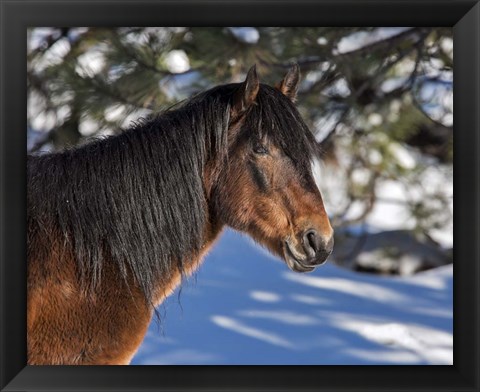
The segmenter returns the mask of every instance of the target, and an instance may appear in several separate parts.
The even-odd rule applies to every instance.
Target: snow
[[[75,66],[75,70],[81,77],[85,78],[89,78],[100,73],[105,67],[106,61],[104,53],[107,47],[103,44],[100,44],[95,47],[77,57],[77,65]]]
[[[351,94],[351,91],[345,78],[340,78],[323,90],[323,94],[324,94],[330,97],[330,96],[334,96],[347,97]]]
[[[48,67],[60,64],[66,55],[70,52],[71,48],[70,41],[66,38],[60,38],[47,50],[43,56],[35,59],[34,65],[36,73],[40,73]],[[40,43],[33,39],[32,47],[34,47]]]
[[[440,42],[440,45],[443,51],[452,58],[453,58],[453,39],[450,37],[443,37]]]
[[[180,100],[184,99],[188,97],[198,90],[200,86],[205,85],[205,81],[199,71],[191,71],[189,72],[176,74],[168,76],[160,80],[159,85],[159,89],[166,95],[169,100]]]
[[[395,159],[397,163],[401,166],[406,169],[413,170],[417,165],[416,159],[412,153],[403,145],[397,142],[391,142],[388,146],[388,150]]]
[[[70,28],[67,35],[70,42],[71,43],[77,42],[79,38],[80,39],[82,35],[88,32],[89,28],[87,27],[79,27],[75,28]]]
[[[313,70],[307,72],[300,82],[299,91],[307,91],[316,83],[320,81],[325,74],[325,72],[329,70],[333,66],[329,61],[325,61],[318,64],[317,69]]]
[[[57,123],[57,119],[54,112],[45,110],[45,101],[44,97],[37,92],[33,90],[29,91],[27,103],[27,118],[29,119],[29,123],[32,128],[38,131],[42,131],[46,132],[55,127]]]
[[[185,51],[181,50],[172,50],[166,55],[165,62],[167,69],[172,73],[182,73],[187,72],[190,68],[190,64],[189,59]]]
[[[107,80],[109,83],[113,83],[117,81],[122,77],[131,73],[135,70],[136,64],[134,61],[130,61],[129,63],[125,64],[119,64],[110,66],[107,71]]]
[[[31,29],[30,32],[31,33],[29,38],[27,41],[28,49],[29,53],[31,51],[37,50],[43,47],[47,44],[47,40],[51,37],[54,39],[58,39],[61,34],[60,30],[50,27],[36,27],[38,28]]]
[[[408,76],[398,76],[400,77],[395,77],[387,79],[381,84],[380,88],[383,93],[387,94],[399,88],[400,88],[406,84],[409,78]]]
[[[320,37],[317,39],[317,43],[321,46],[327,45],[328,41],[325,37]]]
[[[229,27],[228,29],[235,37],[237,39],[242,42],[249,44],[256,44],[258,41],[260,37],[259,31],[254,27]]]
[[[377,113],[370,113],[367,119],[368,123],[372,126],[379,126],[383,123],[383,119],[381,115]]]
[[[385,40],[400,34],[411,29],[411,27],[381,27],[375,29],[371,31],[359,31],[342,38],[338,44],[336,49],[336,53],[343,54],[360,49],[380,41]]]
[[[285,264],[254,243],[249,237],[227,229],[196,275],[188,279],[159,309],[160,321],[152,321],[143,343],[131,364],[365,364],[453,364],[453,321],[452,302],[453,268],[449,265],[408,277],[385,277],[352,272],[328,263],[309,274],[300,274],[290,271]]]
[[[446,77],[442,79],[426,77],[417,78],[415,85],[416,91],[416,98],[419,102],[424,112],[433,119],[440,122],[449,127],[453,126],[453,88],[452,73],[442,72],[442,77]]]
[[[127,108],[125,105],[119,104],[115,104],[108,107],[104,110],[104,116],[107,121],[119,121],[124,118]]]
[[[79,133],[83,136],[90,136],[94,134],[98,131],[99,126],[97,121],[92,118],[88,116],[85,116],[81,118],[78,129]]]
[[[328,111],[324,116],[322,116],[315,120],[314,126],[315,128],[315,137],[318,142],[322,141],[327,137],[330,132],[334,130],[342,116],[343,111],[340,107],[339,109],[333,110]]]
[[[453,172],[451,165],[440,164],[436,161],[427,159],[406,146],[398,143],[389,141],[388,146],[389,152],[395,160],[396,164],[415,173],[415,181],[401,182],[396,179],[384,179],[378,180],[375,191],[377,199],[373,208],[366,218],[361,232],[375,233],[386,230],[415,229],[418,223],[412,213],[410,205],[411,202],[421,203],[427,208],[440,211],[432,218],[440,225],[429,230],[428,234],[444,248],[451,248],[453,244]],[[317,186],[321,189],[326,210],[331,216],[342,215],[347,204],[349,209],[343,219],[348,220],[357,218],[364,210],[364,201],[356,199],[352,204],[346,194],[346,182],[347,174],[335,166],[319,164],[314,171]],[[370,177],[370,172],[356,169],[350,174],[350,179],[359,184],[365,183]],[[373,165],[380,165],[384,158],[378,150],[372,148],[368,152],[368,160]],[[336,153],[342,167],[348,167],[350,156],[347,149],[339,148]],[[446,199],[446,205],[440,207],[438,199]],[[375,137],[382,137],[381,133]]]
[[[27,127],[27,151],[29,151],[39,143],[45,140],[46,134],[46,132],[41,131],[34,129],[30,127]]]

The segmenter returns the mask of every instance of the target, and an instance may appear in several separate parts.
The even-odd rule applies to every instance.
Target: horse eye
[[[263,145],[259,144],[256,144],[253,149],[254,153],[262,155],[265,155],[269,153],[268,149]]]

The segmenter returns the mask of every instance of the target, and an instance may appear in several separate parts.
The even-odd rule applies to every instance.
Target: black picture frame
[[[0,0],[1,55],[0,60],[1,81],[0,186],[0,247],[1,253],[0,276],[1,282],[0,387],[2,391],[140,391],[284,391],[341,391],[479,391],[480,380],[479,341],[479,270],[479,217],[480,53],[480,3],[469,0],[406,0],[268,1],[234,0],[172,1],[118,0],[112,1]],[[128,367],[114,366],[26,366],[26,83],[26,33],[29,26],[176,26],[181,25],[211,26],[453,26],[454,33],[454,363],[450,366],[133,366]]]

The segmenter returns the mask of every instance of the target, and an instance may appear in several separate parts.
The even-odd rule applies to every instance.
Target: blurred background
[[[315,169],[335,233],[335,249],[328,264],[307,275],[295,274],[247,237],[228,229],[196,275],[160,307],[160,322],[154,322],[132,364],[453,364],[452,310],[453,182],[453,32],[451,28],[388,27],[360,28],[231,27],[77,28],[33,28],[28,31],[27,72],[28,105],[27,151],[35,155],[85,143],[89,138],[115,135],[136,121],[215,85],[242,81],[249,68],[255,63],[262,82],[272,85],[280,81],[294,61],[300,66],[302,78],[297,101],[301,114],[323,148],[323,160]]]

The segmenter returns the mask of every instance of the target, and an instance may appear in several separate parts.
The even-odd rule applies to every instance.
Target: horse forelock
[[[319,159],[321,155],[321,150],[313,134],[305,123],[293,102],[276,88],[262,84],[256,99],[256,104],[252,106],[250,113],[248,114],[244,125],[246,132],[250,132],[252,138],[260,139],[267,138],[292,160],[297,168],[302,172],[310,172],[311,167],[310,162],[315,159]]]

